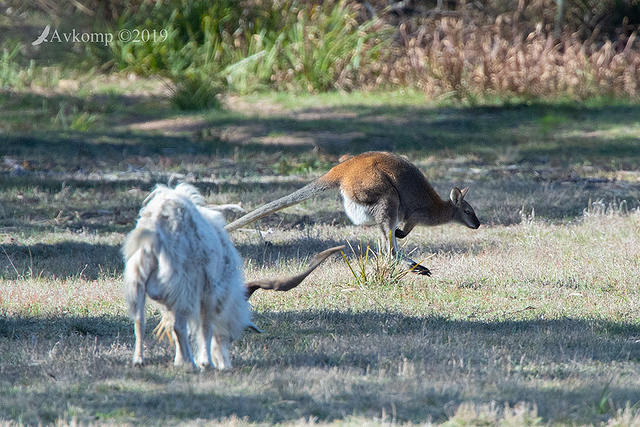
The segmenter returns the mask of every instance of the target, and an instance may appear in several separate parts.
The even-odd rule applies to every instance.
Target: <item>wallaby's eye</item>
[[[471,213],[471,211],[469,210],[464,210],[464,213],[470,215]]]

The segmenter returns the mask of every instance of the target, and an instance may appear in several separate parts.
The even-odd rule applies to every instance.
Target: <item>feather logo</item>
[[[33,46],[39,45],[43,42],[47,41],[47,36],[49,35],[50,29],[50,25],[46,25],[46,26],[43,31],[38,38],[34,41],[32,43]]]

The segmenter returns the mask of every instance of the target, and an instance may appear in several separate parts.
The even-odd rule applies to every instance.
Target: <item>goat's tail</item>
[[[296,287],[313,271],[325,260],[331,255],[344,249],[344,245],[328,249],[315,255],[307,269],[303,272],[287,278],[276,279],[258,280],[246,283],[247,293],[247,300],[257,289],[263,289],[279,291],[287,291]]]
[[[277,211],[301,202],[310,198],[335,186],[337,183],[329,182],[321,177],[298,190],[288,195],[267,204],[249,213],[225,226],[225,229],[230,232],[270,214]]]

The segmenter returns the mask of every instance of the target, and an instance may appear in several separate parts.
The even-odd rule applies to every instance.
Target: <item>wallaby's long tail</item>
[[[278,291],[287,291],[297,286],[314,270],[326,259],[331,255],[345,248],[345,245],[330,248],[315,255],[307,269],[303,272],[297,275],[288,278],[260,280],[253,281],[246,284],[247,292],[246,296],[247,300],[257,289],[268,289]]]
[[[225,226],[225,229],[230,232],[270,214],[308,199],[334,186],[334,184],[326,182],[321,178],[316,180],[296,191],[288,195],[267,204],[249,213]]]

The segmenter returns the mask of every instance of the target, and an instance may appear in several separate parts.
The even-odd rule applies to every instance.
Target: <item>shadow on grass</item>
[[[108,95],[100,97],[49,96],[34,94],[0,93],[4,114],[22,114],[12,120],[24,119],[45,105],[72,105],[77,112],[104,114],[102,131],[92,132],[52,131],[46,133],[10,134],[3,136],[4,143],[0,143],[0,155],[32,157],[44,150],[50,158],[91,158],[114,161],[133,155],[150,155],[173,156],[188,154],[218,155],[232,153],[251,157],[282,152],[293,154],[311,153],[315,146],[335,155],[373,150],[397,150],[425,155],[467,155],[492,160],[505,149],[518,150],[516,161],[525,161],[540,157],[557,160],[561,163],[595,161],[607,165],[610,157],[626,165],[636,165],[640,157],[640,147],[624,139],[620,140],[596,134],[571,140],[569,145],[562,131],[575,130],[586,132],[638,124],[640,104],[597,105],[560,103],[536,103],[500,106],[458,107],[439,107],[431,105],[388,106],[351,105],[304,109],[278,116],[256,116],[221,111],[208,113],[205,120],[197,120],[192,124],[179,124],[176,137],[157,133],[112,132],[113,125],[108,122],[108,114],[123,113],[125,123],[143,122],[152,118],[176,117],[176,112],[169,109],[153,111],[154,99],[146,100],[149,105],[141,109],[139,99],[125,95]],[[241,136],[229,138],[220,135],[230,129],[241,129]],[[286,136],[306,135],[303,143]],[[261,137],[269,137],[269,143],[261,142]]]
[[[30,337],[33,333],[43,338],[54,338],[77,333],[108,339],[112,339],[120,335],[132,335],[132,323],[126,316],[70,316],[16,317],[0,315],[0,337],[18,341]]]
[[[600,162],[612,157],[624,162],[637,162],[640,156],[640,147],[625,140],[616,140],[594,135],[588,138],[576,138],[572,140],[572,150],[566,149],[565,139],[559,131],[607,129],[613,126],[636,125],[640,114],[640,105],[589,106],[562,104],[533,104],[529,105],[472,107],[375,106],[359,105],[306,109],[298,112],[306,118],[286,117],[231,117],[211,118],[208,123],[214,129],[240,125],[250,141],[263,136],[307,132],[313,141],[314,132],[319,132],[318,139],[310,143],[283,143],[282,148],[318,146],[333,154],[355,153],[372,150],[397,150],[424,155],[470,155],[492,160],[505,149],[519,150],[517,161],[538,160],[542,158],[558,160],[562,165],[568,161],[580,163],[587,159]],[[352,138],[346,143],[337,136],[334,141],[325,134],[328,130],[338,136],[342,134],[361,135]],[[346,114],[344,118],[322,118],[329,112]]]
[[[156,183],[167,183],[170,174],[161,176],[113,181],[94,179],[82,179],[23,177],[5,177],[0,186],[0,227],[13,227],[23,231],[40,232],[55,229],[85,230],[91,232],[126,232],[132,228],[144,198]],[[542,183],[529,179],[502,179],[474,182],[469,199],[483,224],[497,224],[508,225],[520,222],[522,208],[529,211],[534,207],[536,217],[551,220],[561,220],[580,217],[590,201],[626,200],[629,210],[637,206],[640,189],[637,185],[618,185],[614,182],[590,183]],[[303,236],[306,227],[316,224],[341,226],[350,224],[338,198],[338,191],[331,191],[310,201],[312,207],[302,214],[294,209],[280,211],[262,219],[259,226],[263,230],[272,229],[300,229]],[[195,183],[205,195],[222,195],[231,202],[240,202],[250,210],[297,190],[304,183],[278,182],[238,182],[222,180],[218,183]],[[452,183],[435,181],[434,185],[443,196]],[[18,199],[15,194],[25,192],[24,198]],[[38,195],[25,194],[37,188]]]
[[[123,316],[24,318],[0,317],[0,349],[13,348],[13,357],[0,358],[2,372],[11,373],[13,383],[30,384],[42,374],[21,367],[31,357],[38,357],[39,370],[68,371],[32,348],[36,338],[45,354],[55,341],[74,343],[71,337],[81,335],[78,364],[84,356],[92,360],[86,369],[70,370],[61,386],[43,379],[49,392],[41,394],[41,387],[21,390],[20,397],[0,394],[5,402],[0,416],[11,419],[22,414],[34,422],[47,418],[46,407],[65,408],[70,403],[83,408],[82,417],[124,417],[131,422],[161,423],[171,421],[220,420],[231,415],[258,423],[283,422],[312,417],[328,422],[349,416],[378,417],[381,409],[395,407],[397,421],[444,421],[461,402],[484,404],[495,402],[497,407],[522,401],[537,406],[539,415],[546,421],[594,414],[605,387],[607,398],[619,407],[640,400],[640,391],[634,384],[638,371],[640,325],[627,323],[582,319],[482,321],[454,320],[432,316],[419,317],[380,312],[305,311],[301,312],[264,312],[256,314],[256,323],[267,331],[263,335],[247,334],[235,345],[234,370],[229,373],[208,373],[186,376],[172,368],[160,373],[170,362],[170,352],[161,357],[157,346],[148,341],[149,364],[141,370],[123,367],[129,359],[133,342],[131,322]],[[27,414],[29,404],[45,400],[49,403],[34,413]],[[171,385],[172,390],[145,389],[144,384]],[[129,343],[124,351],[113,353],[120,340]],[[95,376],[107,382],[97,386],[87,381]],[[196,379],[204,391],[187,386]],[[68,392],[60,393],[58,387],[68,388]]]
[[[60,279],[71,278],[83,278],[87,280],[96,280],[102,275],[121,275],[123,268],[123,263],[119,245],[114,245],[67,241],[49,244],[39,243],[31,245],[11,244],[0,244],[0,266],[3,278],[15,279],[16,274],[32,277],[55,277]]]
[[[379,149],[397,150],[413,156],[468,156],[461,168],[490,163],[503,155],[509,162],[548,165],[592,164],[596,169],[637,168],[640,163],[640,146],[632,136],[614,136],[592,131],[637,126],[640,115],[640,105],[535,104],[495,107],[374,106],[354,105],[305,109],[279,116],[256,116],[225,112],[211,112],[195,125],[183,124],[178,135],[138,132],[119,132],[106,125],[99,131],[12,132],[0,136],[0,156],[30,164],[18,177],[2,171],[0,191],[7,193],[37,188],[51,193],[59,192],[62,186],[91,193],[79,201],[73,197],[51,202],[0,200],[0,226],[35,232],[46,231],[60,211],[79,213],[80,220],[71,219],[58,227],[99,232],[123,232],[133,226],[141,198],[123,199],[119,195],[132,188],[148,191],[157,181],[164,182],[174,171],[195,176],[225,176],[219,183],[198,183],[201,189],[217,194],[227,193],[256,206],[301,187],[303,183],[245,182],[242,178],[247,175],[273,174],[274,159],[319,158],[315,148],[327,154],[320,167],[335,163],[339,154]],[[536,217],[555,220],[579,217],[590,200],[630,200],[629,208],[637,205],[640,188],[633,183],[614,190],[611,182],[587,185],[558,178],[536,179],[533,169],[519,176],[498,178],[480,173],[477,178],[466,177],[467,182],[450,182],[446,165],[440,165],[440,177],[432,183],[444,197],[453,185],[473,185],[470,199],[483,224],[512,224],[520,221],[519,210],[535,208]],[[5,101],[2,113],[25,114],[28,120],[40,120],[28,115],[29,111],[60,101],[76,107],[77,111],[108,115],[122,105],[132,107],[142,101],[122,95],[88,99],[68,95],[52,96],[1,93],[0,102]],[[329,209],[319,210],[308,216],[285,212],[276,220],[269,218],[262,220],[270,226],[299,227],[312,223],[347,224],[340,207],[338,213]],[[96,210],[126,212],[84,220],[81,216]],[[113,182],[104,178],[90,178],[91,171],[119,174]],[[231,128],[242,128],[242,138],[234,139],[223,135]],[[305,134],[305,143],[290,142],[287,136]],[[175,116],[175,112],[164,110],[149,114],[161,117]],[[145,113],[127,118],[131,122],[147,120]]]
[[[0,245],[0,278],[15,279],[17,275],[21,276],[65,279],[70,278],[82,278],[86,280],[95,280],[106,274],[110,277],[121,276],[124,266],[119,245],[115,245],[72,241],[64,241],[55,243],[39,243],[28,245],[13,243]],[[302,237],[287,243],[279,243],[263,242],[256,237],[253,243],[238,243],[236,247],[245,261],[257,266],[267,266],[296,263],[304,263],[318,253],[328,248],[345,244],[345,240],[325,238]],[[421,250],[428,252],[477,253],[491,243],[483,241],[481,245],[462,245],[433,243],[426,246],[417,241],[411,241],[407,247],[413,247],[418,244]],[[357,251],[361,243],[365,249],[368,244],[374,252],[378,249],[376,241],[362,240],[350,240],[352,247]],[[349,257],[354,256],[348,247],[345,252]]]

